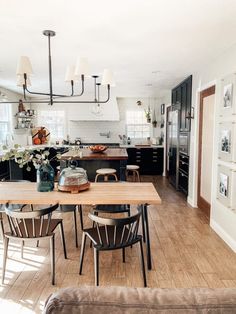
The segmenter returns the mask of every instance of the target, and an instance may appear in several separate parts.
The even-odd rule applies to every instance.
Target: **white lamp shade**
[[[65,82],[71,82],[72,80],[75,81],[75,66],[67,66],[65,78]]]
[[[88,75],[89,73],[89,66],[87,58],[78,58],[76,64],[75,71],[75,75],[77,76],[84,75]]]
[[[17,67],[16,74],[19,75],[23,75],[25,73],[28,75],[33,74],[32,66],[30,61],[28,57],[26,56],[21,56],[18,62]]]
[[[21,86],[22,87],[25,82],[23,75],[17,75],[17,86]],[[31,82],[29,78],[28,76],[26,82],[27,82],[27,86],[31,86]]]
[[[108,85],[115,86],[114,78],[113,73],[110,69],[104,69],[103,73],[102,80],[101,84],[104,85]]]

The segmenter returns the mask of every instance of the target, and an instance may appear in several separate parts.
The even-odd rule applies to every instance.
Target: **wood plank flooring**
[[[153,267],[153,271],[148,271],[147,278],[149,287],[160,287],[164,288],[173,287],[236,287],[236,255],[216,234],[209,226],[206,216],[198,209],[194,209],[188,206],[182,194],[177,192],[171,187],[166,179],[161,177],[142,177],[142,181],[153,181],[162,199],[162,205],[149,207],[149,217]],[[20,259],[20,246],[14,243],[10,244],[5,284],[0,286],[0,303],[1,313],[41,313],[45,301],[49,294],[63,287],[94,284],[93,259],[93,252],[87,244],[85,255],[83,275],[78,276],[81,233],[79,231],[79,248],[75,249],[73,223],[73,213],[62,213],[55,216],[63,216],[67,244],[68,260],[64,259],[58,231],[56,238],[56,285],[52,286],[50,282],[50,267],[49,244],[45,241],[41,241],[38,249],[34,242],[26,247],[24,251],[24,260]],[[127,249],[126,264],[122,263],[122,254],[118,251],[102,253],[100,261],[100,285],[117,285],[141,287],[143,283],[140,268],[138,246],[131,249]],[[0,246],[0,267],[2,264],[2,240]],[[85,217],[85,225],[90,225],[89,221]],[[86,207],[84,217],[90,208]]]

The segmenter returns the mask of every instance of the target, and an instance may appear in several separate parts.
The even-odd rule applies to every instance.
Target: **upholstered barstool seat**
[[[95,182],[97,182],[99,176],[104,176],[104,181],[108,181],[108,177],[111,176],[113,176],[117,182],[118,180],[116,173],[116,169],[110,168],[99,168],[101,169],[97,169],[96,172]]]
[[[141,168],[137,165],[127,165],[126,168],[126,177],[128,180],[128,175],[130,171],[133,175],[133,181],[136,181],[136,177],[138,182],[139,181],[140,183],[139,169]]]
[[[140,167],[137,165],[127,165],[126,168],[128,170],[139,170]]]

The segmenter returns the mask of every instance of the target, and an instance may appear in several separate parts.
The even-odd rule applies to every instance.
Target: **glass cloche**
[[[63,191],[65,191],[73,193],[77,193],[82,190],[85,190],[89,188],[90,184],[88,180],[87,174],[85,169],[81,168],[71,165],[70,167],[66,168],[63,169],[60,174],[58,184],[58,190]]]

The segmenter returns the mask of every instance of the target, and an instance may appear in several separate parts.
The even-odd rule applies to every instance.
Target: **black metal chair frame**
[[[139,211],[136,215],[124,218],[107,218],[99,217],[93,214],[89,213],[89,217],[94,223],[94,227],[83,230],[81,249],[80,260],[80,266],[79,273],[81,276],[82,272],[83,262],[85,250],[86,238],[88,237],[92,242],[94,250],[94,261],[95,281],[95,285],[98,286],[99,284],[99,251],[106,251],[113,250],[122,249],[123,262],[125,262],[125,248],[133,245],[139,243],[140,245],[141,265],[143,277],[144,287],[148,286],[147,285],[143,251],[142,240],[142,236],[138,234],[139,224],[141,212]]]
[[[78,247],[78,238],[77,221],[77,210],[78,210],[80,217],[81,230],[83,230],[83,222],[82,209],[82,205],[59,205],[59,207],[57,211],[58,212],[62,213],[67,212],[71,212],[73,211],[74,223],[75,239],[75,243],[77,249]],[[68,209],[63,210],[63,206],[67,206],[70,208]]]
[[[56,210],[59,205],[57,204],[43,209],[30,211],[21,212],[10,210],[7,203],[5,211],[7,215],[10,228],[11,232],[5,232],[3,237],[4,249],[3,260],[2,279],[2,283],[4,283],[5,274],[9,239],[15,239],[13,240],[19,239],[21,242],[21,256],[23,259],[23,247],[24,241],[35,239],[35,240],[39,240],[43,238],[50,238],[51,267],[51,276],[52,284],[55,285],[55,235],[54,231],[59,224],[60,230],[61,238],[64,254],[65,259],[67,259],[66,247],[64,234],[63,223],[63,219],[52,219],[52,212]],[[47,215],[47,219],[43,219],[45,215]]]

